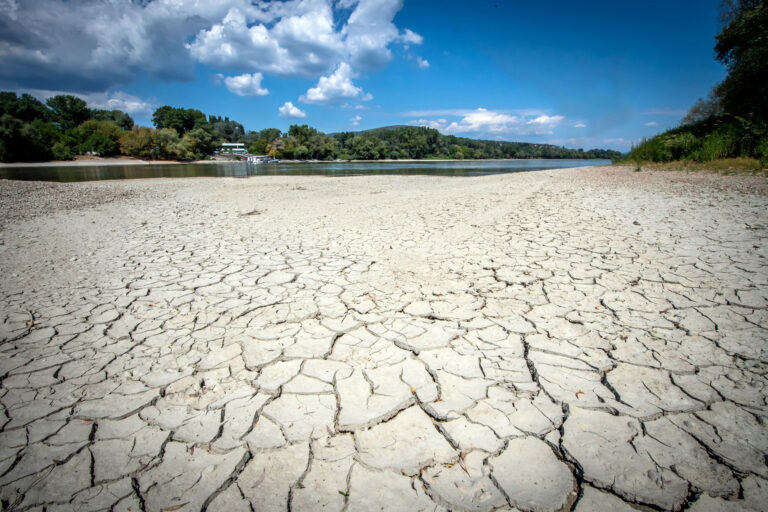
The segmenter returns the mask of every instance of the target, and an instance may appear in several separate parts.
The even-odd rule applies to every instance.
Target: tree
[[[699,98],[693,106],[688,111],[685,117],[681,120],[681,124],[693,124],[707,119],[714,116],[719,116],[724,113],[723,109],[722,100],[718,93],[718,88],[714,87],[706,98]]]
[[[119,110],[105,110],[96,109],[92,110],[90,118],[97,120],[111,121],[118,125],[121,129],[126,130],[132,129],[134,125],[134,121],[130,115]]]
[[[41,161],[48,160],[52,157],[50,140],[43,121],[37,120],[32,123],[26,123],[8,114],[0,116],[0,141],[3,147],[2,156],[3,161],[9,162],[18,161]],[[42,132],[37,128],[43,128]]]
[[[248,152],[253,155],[262,155],[266,154],[267,149],[267,141],[264,139],[256,139],[248,148]]]
[[[46,103],[52,111],[54,121],[64,130],[70,129],[78,126],[90,118],[90,112],[85,101],[74,96],[68,95],[57,95],[48,99]]]
[[[118,125],[111,121],[93,120],[88,120],[74,130],[75,137],[79,142],[77,149],[81,153],[92,152],[102,156],[113,156],[118,154],[120,149],[119,141],[122,134],[122,130]]]
[[[0,92],[0,116],[8,114],[24,122],[30,122],[37,120],[50,121],[52,117],[51,111],[41,102],[29,94],[24,94],[19,98],[14,92]]]
[[[286,146],[284,142],[280,138],[277,138],[266,147],[268,157],[274,158],[277,157],[280,153],[284,151]]]
[[[152,148],[150,154],[153,159],[171,159],[175,158],[178,151],[177,145],[179,141],[179,135],[176,130],[169,128],[162,128],[152,132]]]
[[[229,142],[241,142],[245,137],[245,132],[243,126],[239,123],[235,121],[231,121],[228,117],[223,118],[215,116],[209,116],[208,120],[213,130],[213,134],[219,139]]]
[[[276,128],[266,128],[258,132],[257,139],[263,139],[267,141],[273,141],[280,138],[282,134],[280,130]]]
[[[119,142],[121,152],[126,155],[142,158],[150,158],[152,155],[153,130],[147,127],[134,127],[133,129],[123,132],[120,137]]]
[[[212,153],[218,145],[218,140],[211,132],[202,127],[197,127],[186,133],[183,138],[187,140],[188,148],[193,158],[201,159]]]
[[[152,120],[154,125],[157,129],[167,128],[176,130],[179,135],[183,135],[188,131],[199,127],[210,126],[205,115],[201,111],[194,109],[175,108],[166,105],[159,108],[154,112]]]
[[[757,1],[743,1],[732,12],[731,20],[720,34],[716,36],[717,43],[715,47],[716,58],[728,67],[728,75],[717,89],[725,111],[731,114],[742,116],[752,113],[762,120],[768,120],[768,35],[768,4],[765,0]]]

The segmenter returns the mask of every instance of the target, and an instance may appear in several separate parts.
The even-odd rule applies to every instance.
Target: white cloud
[[[318,77],[346,61],[357,71],[383,66],[392,58],[390,46],[394,44],[415,44],[421,41],[421,36],[407,29],[402,30],[395,25],[394,18],[403,5],[403,0],[286,0],[278,2],[254,2],[250,0],[218,0],[214,2],[195,0],[112,0],[107,2],[52,0],[18,1],[2,0],[0,4],[10,8],[0,8],[0,79],[13,87],[60,89],[83,92],[106,90],[118,84],[131,82],[146,71],[154,79],[193,80],[196,61],[220,69],[288,76]]]
[[[535,118],[527,120],[526,124],[530,126],[534,126],[534,133],[540,134],[544,133],[551,134],[553,129],[559,125],[564,118],[564,116],[560,115],[551,116],[545,115],[541,115]]]
[[[586,128],[587,125],[583,122],[580,121],[573,125],[576,128]]]
[[[421,119],[417,120],[411,121],[407,124],[415,126],[422,126],[436,129],[442,131],[444,130],[447,124],[447,120],[443,119],[432,120]]]
[[[406,43],[421,45],[423,41],[423,37],[419,34],[415,33],[409,29],[405,29],[399,38]]]
[[[239,96],[261,96],[269,94],[268,90],[261,87],[261,84],[263,77],[262,73],[246,74],[224,78],[224,83],[229,91]]]
[[[474,112],[475,112],[475,109],[434,109],[432,110],[415,110],[402,112],[398,115],[405,117],[421,117],[444,116],[465,116]],[[509,114],[514,114],[527,117],[546,114],[545,111],[538,109],[514,109],[512,110],[495,110],[495,112]]]
[[[550,116],[545,114],[533,115],[514,115],[501,111],[495,111],[481,108],[470,111],[453,110],[437,111],[451,115],[462,115],[461,120],[449,122],[445,119],[428,120],[424,118],[407,123],[419,126],[427,126],[448,134],[475,133],[497,136],[535,134],[539,135],[551,134],[556,127],[560,126],[565,118],[561,115]]]
[[[521,134],[547,134],[552,133],[552,129],[561,122],[564,116],[552,116],[542,115],[529,119],[522,116],[512,115],[491,111],[483,108],[479,108],[465,116],[458,122],[451,123],[444,129],[448,133],[458,133],[475,132]]]
[[[281,117],[289,119],[298,119],[306,117],[306,113],[294,106],[292,102],[288,101],[283,106],[279,108],[279,113]]]
[[[652,121],[645,123],[645,126],[650,127],[654,127],[659,126],[659,123],[654,121]]]
[[[344,44],[339,33],[335,31],[332,7],[326,0],[293,0],[280,5],[272,4],[273,8],[269,12],[266,21],[274,23],[270,28],[263,23],[253,24],[253,17],[248,15],[246,10],[234,7],[217,23],[208,28],[201,30],[187,47],[192,57],[201,62],[214,67],[257,70],[283,76],[313,76],[326,70],[344,54]],[[277,12],[277,7],[282,7],[282,12]]]
[[[70,95],[75,96],[85,101],[89,108],[108,110],[120,110],[131,115],[146,116],[150,116],[158,106],[155,101],[145,100],[138,97],[121,91],[117,91],[106,93],[73,93],[65,91],[41,89],[22,89],[17,92],[28,93],[42,100],[58,95]]]
[[[305,103],[324,104],[335,104],[343,100],[358,98],[363,101],[367,101],[372,99],[372,95],[364,93],[361,87],[355,86],[352,80],[353,74],[352,69],[349,64],[342,62],[331,75],[320,77],[317,86],[308,90],[305,95],[300,96],[300,101]]]
[[[350,15],[346,24],[341,31],[344,41],[346,54],[344,59],[358,70],[362,70],[383,67],[391,58],[391,52],[388,47],[392,43],[399,40],[403,42],[415,42],[420,36],[407,29],[402,36],[393,22],[395,16],[403,4],[403,0],[360,0],[355,9]]]
[[[351,119],[351,124],[354,126],[359,126],[360,122],[362,119],[362,118],[359,114]]]
[[[430,66],[429,61],[417,55],[416,60],[418,67],[424,69],[429,67]]]

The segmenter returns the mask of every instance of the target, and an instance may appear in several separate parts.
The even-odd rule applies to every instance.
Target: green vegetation
[[[437,130],[425,127],[399,126],[381,128],[360,132],[344,132],[333,134],[324,134],[306,125],[292,125],[287,133],[281,134],[279,130],[274,128],[248,133],[246,137],[249,152],[253,154],[264,154],[283,159],[335,160],[424,159],[482,159],[537,158],[598,159],[617,159],[621,154],[615,151],[596,149],[585,151],[581,149],[569,149],[552,145],[478,140],[443,135]]]
[[[97,154],[101,156],[125,155],[145,159],[193,160],[207,157],[223,142],[244,142],[250,154],[267,155],[282,159],[315,160],[355,159],[371,160],[384,159],[497,159],[520,158],[617,159],[621,153],[608,150],[569,149],[552,145],[479,140],[443,135],[434,129],[409,126],[396,126],[356,133],[350,132],[326,134],[306,125],[292,125],[285,134],[275,127],[246,132],[241,124],[228,118],[209,116],[198,110],[163,106],[157,109],[152,117],[154,128],[135,126],[132,118],[124,112],[89,109],[84,101],[73,96],[54,96],[44,104],[30,95],[1,92],[0,97],[0,161],[33,161],[73,159],[77,154]]]
[[[716,38],[715,53],[717,59],[727,66],[728,74],[724,81],[714,87],[706,99],[699,99],[683,119],[681,126],[643,141],[631,150],[624,160],[629,161],[668,162],[677,161],[709,162],[729,158],[755,159],[763,166],[768,166],[768,35],[768,2],[764,0],[730,0],[723,3],[723,30]]]
[[[355,133],[349,132],[326,134],[306,125],[292,125],[285,134],[275,127],[246,133],[241,124],[226,118],[209,116],[198,110],[163,106],[157,109],[152,117],[154,128],[135,126],[132,118],[122,111],[90,110],[84,101],[74,96],[53,96],[44,104],[26,93],[20,97],[9,91],[0,94],[0,161],[20,161],[65,160],[80,154],[97,154],[101,156],[125,155],[145,159],[193,160],[207,157],[223,142],[244,142],[251,154],[268,155],[282,159],[315,160],[355,159],[367,160],[388,159],[498,159],[520,158],[617,159],[621,154],[611,150],[592,149],[587,151],[542,144],[477,140],[445,135],[427,127],[395,126]]]
[[[617,159],[621,155],[617,151],[598,149],[585,150],[581,149],[572,149],[546,144],[478,140],[441,134],[438,130],[424,127],[396,126],[355,133],[346,132],[333,135],[339,141],[339,158],[348,159],[507,159],[513,158],[574,159]]]

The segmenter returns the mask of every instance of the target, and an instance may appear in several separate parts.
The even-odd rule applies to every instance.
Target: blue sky
[[[252,130],[306,123],[326,132],[364,129],[396,124],[430,125],[444,132],[468,137],[553,143],[570,147],[628,149],[632,142],[676,125],[687,109],[724,76],[724,69],[713,58],[714,35],[718,32],[718,0],[568,1],[289,0],[277,2],[172,0],[93,2],[73,0],[0,0],[0,47],[0,88],[46,97],[58,93],[77,93],[95,107],[126,109],[140,124],[150,124],[152,109],[165,104],[231,117]]]

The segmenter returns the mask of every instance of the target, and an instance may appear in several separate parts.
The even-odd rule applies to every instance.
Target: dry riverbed
[[[52,184],[0,181],[0,497],[3,509],[63,511],[419,510],[632,511],[640,504],[663,510],[763,510],[768,500],[768,390],[768,181],[761,177],[635,171],[606,166],[468,178],[410,176],[202,178]]]

